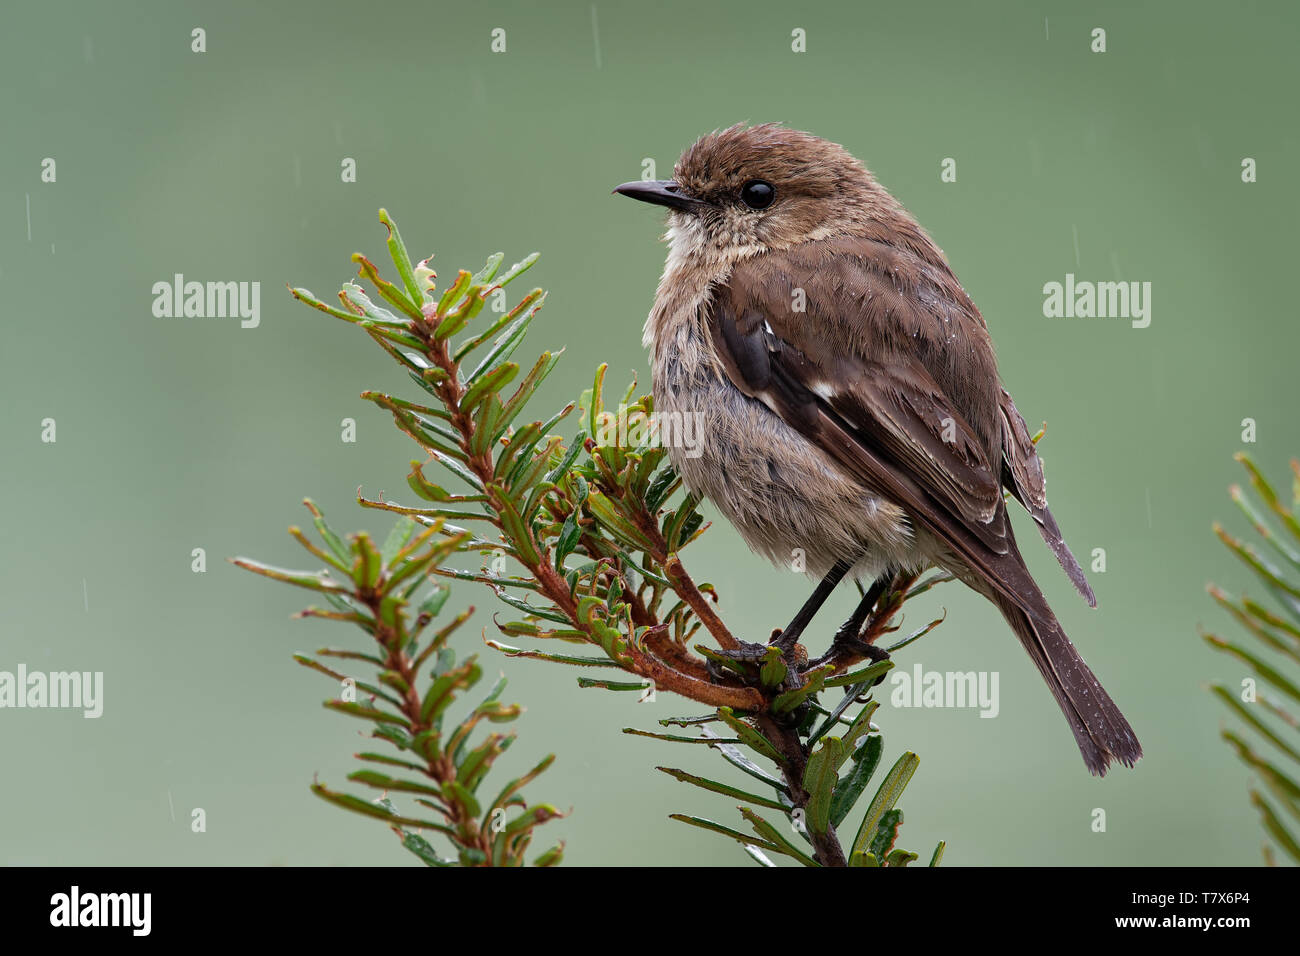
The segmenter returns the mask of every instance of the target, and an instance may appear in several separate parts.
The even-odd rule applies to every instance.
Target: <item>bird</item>
[[[858,628],[895,574],[941,568],[995,604],[1038,669],[1066,718],[1088,771],[1103,776],[1114,760],[1130,768],[1143,755],[1138,737],[1065,633],[1019,553],[1004,493],[1023,507],[1079,593],[1095,608],[1096,597],[1048,507],[1043,468],[1025,422],[1000,378],[988,326],[935,242],[908,212],[844,146],[777,123],[740,124],[706,134],[683,152],[669,180],[638,180],[617,186],[614,193],[667,208],[667,259],[644,329],[656,416],[695,416],[697,447],[668,446],[669,458],[690,491],[709,500],[756,553],[787,567],[797,555],[820,583],[796,616],[773,640],[788,655],[818,609],[845,577],[872,582],[852,616],[836,633],[833,646],[858,641]]]

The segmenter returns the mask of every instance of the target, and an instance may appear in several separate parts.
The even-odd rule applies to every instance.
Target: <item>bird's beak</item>
[[[646,202],[684,211],[690,211],[706,204],[702,201],[689,196],[683,193],[679,184],[671,179],[662,181],[634,181],[625,183],[616,187],[612,192]]]

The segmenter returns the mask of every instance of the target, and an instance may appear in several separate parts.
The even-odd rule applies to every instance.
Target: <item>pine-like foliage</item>
[[[502,654],[615,673],[578,679],[579,687],[640,694],[668,692],[706,706],[707,714],[660,721],[691,732],[626,730],[630,734],[713,748],[746,786],[661,767],[674,778],[733,801],[748,832],[692,814],[672,817],[735,840],[760,864],[781,856],[806,865],[905,866],[918,855],[894,846],[903,816],[897,800],[919,764],[915,754],[903,753],[855,815],[884,753],[870,692],[893,664],[840,655],[816,667],[788,665],[776,649],[756,652],[733,635],[715,609],[719,595],[688,573],[681,553],[707,529],[694,498],[682,486],[653,427],[653,400],[630,385],[615,406],[606,400],[604,365],[597,369],[592,386],[555,413],[532,421],[527,406],[560,357],[549,351],[524,365],[512,360],[546,296],[535,288],[512,307],[480,319],[487,303],[504,304],[504,287],[536,262],[536,253],[502,273],[499,253],[475,274],[462,270],[440,292],[428,259],[412,264],[394,222],[381,210],[398,282],[391,282],[361,253],[352,258],[379,301],[354,282],[344,284],[336,307],[299,288],[291,293],[307,305],[358,326],[402,367],[423,394],[418,402],[378,391],[365,392],[423,451],[406,478],[415,503],[357,497],[361,506],[397,513],[400,523],[381,552],[361,533],[344,544],[318,521],[329,548],[318,549],[293,532],[332,572],[282,572],[240,558],[243,567],[325,593],[334,610],[304,613],[355,622],[381,645],[380,655],[328,651],[378,668],[377,683],[355,685],[370,703],[326,705],[369,721],[403,756],[358,755],[415,773],[401,779],[368,770],[352,775],[354,781],[413,797],[441,818],[427,821],[317,786],[320,796],[388,822],[423,860],[438,859],[419,831],[447,836],[464,864],[518,864],[534,828],[557,814],[552,806],[524,804],[518,790],[547,765],[506,786],[490,805],[479,800],[478,786],[509,739],[493,735],[475,747],[468,741],[478,720],[512,720],[517,711],[497,703],[500,686],[453,731],[444,733],[440,718],[480,674],[475,656],[458,664],[446,640],[462,614],[421,646],[418,635],[440,609],[446,591],[438,588],[408,617],[420,586],[433,575],[485,585],[516,614],[497,625],[505,639],[486,642]],[[899,576],[879,599],[860,636],[869,643],[896,629],[893,620],[905,601],[945,579]],[[577,433],[569,442],[553,431],[576,410]],[[479,567],[448,567],[451,555],[480,555]],[[885,649],[896,651],[940,623],[933,621]],[[851,816],[858,820],[851,842],[839,837]],[[537,862],[556,862],[558,847]],[[343,675],[310,662],[337,681]]]
[[[1221,734],[1260,782],[1250,787],[1250,800],[1259,812],[1266,833],[1287,857],[1300,864],[1300,731],[1295,707],[1300,704],[1300,519],[1300,462],[1291,461],[1294,477],[1290,504],[1285,503],[1247,455],[1235,456],[1247,469],[1254,497],[1234,485],[1229,493],[1267,546],[1271,556],[1229,534],[1216,522],[1213,530],[1226,546],[1252,570],[1276,605],[1269,607],[1243,595],[1235,598],[1212,584],[1207,588],[1213,599],[1231,615],[1244,633],[1234,641],[1209,633],[1203,635],[1211,646],[1235,658],[1254,675],[1236,689],[1216,681],[1210,689],[1248,729],[1225,729]],[[1267,862],[1275,862],[1274,849],[1266,842],[1264,852]]]

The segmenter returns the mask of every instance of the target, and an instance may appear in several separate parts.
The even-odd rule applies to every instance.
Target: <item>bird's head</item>
[[[874,221],[902,211],[862,164],[838,144],[775,123],[749,127],[739,125],[704,136],[686,150],[676,164],[672,180],[628,182],[617,187],[614,192],[669,208],[669,240],[684,253],[700,252],[726,260],[785,248],[803,241],[857,233]]]

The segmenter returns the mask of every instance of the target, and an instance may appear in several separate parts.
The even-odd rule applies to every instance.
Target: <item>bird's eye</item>
[[[761,180],[750,180],[743,185],[740,192],[740,199],[750,208],[760,210],[769,207],[775,199],[775,191],[773,185]]]

